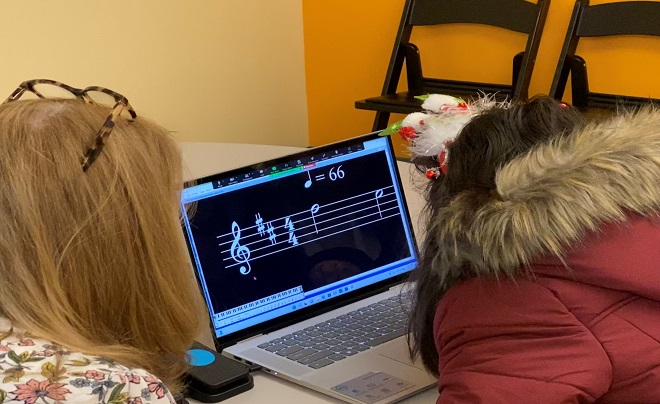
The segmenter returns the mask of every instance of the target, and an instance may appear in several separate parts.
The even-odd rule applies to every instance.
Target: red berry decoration
[[[414,128],[409,126],[407,127],[402,127],[398,132],[403,139],[409,141],[413,140],[417,137],[417,133],[416,133]]]

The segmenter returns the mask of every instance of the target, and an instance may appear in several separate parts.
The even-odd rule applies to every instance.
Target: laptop
[[[398,401],[435,384],[437,380],[428,374],[420,363],[410,362],[406,339],[406,329],[411,291],[405,280],[418,263],[418,253],[390,138],[370,134],[202,178],[187,186],[182,192],[182,211],[194,211],[190,218],[184,215],[184,231],[195,271],[210,314],[216,349],[226,356],[285,379],[348,402],[357,403],[386,403]]]

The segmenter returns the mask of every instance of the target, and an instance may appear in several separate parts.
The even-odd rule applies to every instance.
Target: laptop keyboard
[[[327,366],[351,356],[406,334],[408,317],[411,301],[411,292],[405,292],[400,295],[385,299],[348,313],[258,345],[262,349],[315,369]]]

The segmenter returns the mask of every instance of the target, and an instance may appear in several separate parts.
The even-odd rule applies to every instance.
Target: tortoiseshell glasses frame
[[[36,85],[43,84],[52,85],[63,89],[69,92],[79,99],[91,104],[98,104],[92,97],[88,96],[90,92],[98,92],[106,94],[113,97],[115,103],[110,114],[106,119],[103,125],[98,132],[94,143],[81,157],[81,163],[83,171],[86,172],[100,154],[104,146],[106,140],[114,128],[116,119],[120,116],[124,109],[128,111],[131,121],[135,119],[137,115],[126,97],[116,92],[103,87],[93,86],[87,87],[83,89],[78,89],[57,81],[45,79],[37,79],[23,82],[18,87],[2,104],[18,100],[26,92],[30,92],[41,98],[47,98],[35,88]]]

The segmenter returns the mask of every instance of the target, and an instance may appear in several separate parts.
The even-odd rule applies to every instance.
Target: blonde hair
[[[92,144],[110,109],[73,100],[32,100],[14,102],[0,106],[0,224],[0,312],[18,326],[70,349],[97,356],[106,357],[127,366],[144,368],[160,378],[175,392],[180,388],[179,379],[186,368],[185,355],[200,330],[199,292],[192,276],[179,222],[179,194],[182,184],[180,150],[164,129],[140,117],[133,122],[119,118],[99,157],[85,173],[80,162],[84,151]]]

